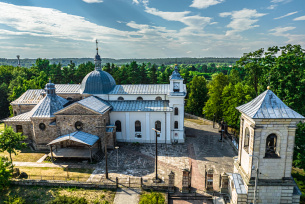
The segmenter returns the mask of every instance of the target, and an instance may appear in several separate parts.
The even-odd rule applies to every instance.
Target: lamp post
[[[160,131],[154,128],[151,129],[154,130],[156,134],[155,143],[156,143],[155,154],[155,168],[156,166],[155,175],[155,182],[158,182],[159,180],[157,172],[158,171],[157,166],[158,159],[156,158],[158,157],[157,152],[157,133],[162,133]]]
[[[258,157],[253,155],[248,155],[251,157],[256,157],[257,159],[256,169],[254,170],[256,170],[255,185],[254,193],[253,204],[256,204],[256,198],[257,186],[258,180],[259,170],[258,166],[259,162],[259,158]],[[253,169],[256,167],[253,165],[252,169]]]
[[[115,149],[117,149],[117,169],[118,167],[118,152],[119,146],[115,146]]]

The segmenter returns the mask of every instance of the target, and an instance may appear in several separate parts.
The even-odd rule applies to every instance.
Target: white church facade
[[[159,143],[173,144],[174,143],[184,143],[185,138],[184,129],[184,101],[186,94],[186,86],[183,82],[183,78],[179,74],[177,66],[170,77],[170,84],[138,84],[118,85],[110,74],[102,70],[100,56],[97,51],[95,58],[95,70],[86,75],[81,84],[53,84],[50,80],[45,89],[33,90],[28,90],[16,100],[11,103],[15,116],[4,120],[5,124],[12,126],[15,131],[20,132],[27,136],[36,149],[41,149],[48,148],[46,145],[53,140],[64,135],[73,133],[79,131],[97,136],[101,138],[106,134],[110,133],[114,141],[123,142],[155,143],[156,132],[152,129],[154,128],[161,132],[157,134]]]

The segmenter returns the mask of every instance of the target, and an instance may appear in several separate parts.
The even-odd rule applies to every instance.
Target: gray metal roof
[[[129,101],[125,100],[127,101],[107,101],[111,104],[112,108],[113,106],[112,111],[119,112],[135,112],[141,112],[139,111],[145,112],[149,112],[156,111],[160,112],[167,111],[172,111],[172,109],[173,108],[169,107],[169,101],[164,101],[166,100],[160,101],[152,100],[138,101],[132,100],[134,101]]]
[[[304,116],[303,116],[291,109],[286,105],[270,90],[267,90],[248,103],[240,106],[236,108],[236,109],[245,114],[251,118],[256,119],[289,119],[304,119]]]
[[[57,143],[68,140],[74,141],[80,143],[87,145],[92,146],[99,140],[99,137],[95,135],[90,134],[85,132],[80,131],[76,131],[78,132],[75,132],[61,136],[57,138],[46,145],[49,145]]]
[[[30,111],[13,117],[7,118],[2,121],[7,122],[23,121],[31,121],[31,119],[30,119],[33,113],[34,112]]]
[[[106,101],[99,98],[95,96],[91,96],[75,103],[78,103],[90,109],[102,114],[104,113],[111,108],[111,105]]]
[[[65,104],[69,102],[69,101],[55,94],[51,95],[47,95],[33,108],[31,112],[33,112],[32,117],[54,117],[54,113],[63,108]]]
[[[164,94],[168,94],[170,87],[170,85],[168,84],[135,84],[133,85],[116,85],[114,88],[109,94],[125,95],[128,94],[143,94],[141,95],[150,94],[159,95]]]
[[[32,89],[28,90],[24,93],[17,99],[10,104],[33,104],[33,105],[38,104],[41,99],[43,98],[43,94],[45,94],[45,90],[43,89]],[[71,94],[80,93],[80,84],[55,84],[56,93],[59,94],[65,94],[63,93]]]
[[[31,89],[29,90],[28,90],[24,93],[17,99],[12,102],[11,104],[32,104],[34,105],[39,103],[39,102],[43,97],[44,96],[41,94],[46,92],[42,89]]]
[[[115,87],[116,83],[112,76],[108,73],[104,71],[100,70],[95,70],[86,75],[82,82],[80,90],[80,93],[95,94],[107,94]]]
[[[68,94],[76,93],[80,93],[80,89],[81,85],[79,84],[55,84],[56,91],[57,95],[58,93],[61,94],[67,93]]]

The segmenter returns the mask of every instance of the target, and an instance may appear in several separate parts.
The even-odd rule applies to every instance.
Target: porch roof
[[[58,143],[63,141],[70,140],[87,145],[92,146],[99,140],[99,138],[98,136],[87,133],[81,131],[77,131],[72,133],[64,135],[63,135],[55,139],[46,145],[50,145]]]

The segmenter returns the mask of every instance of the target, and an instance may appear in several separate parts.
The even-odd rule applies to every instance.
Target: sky
[[[98,40],[99,52],[102,58],[113,58],[117,59],[132,58],[202,57],[240,57],[245,53],[273,46],[283,46],[287,44],[299,44],[305,49],[305,0],[0,0],[0,58],[14,58],[19,55],[23,58],[70,58],[95,57],[95,40]]]

